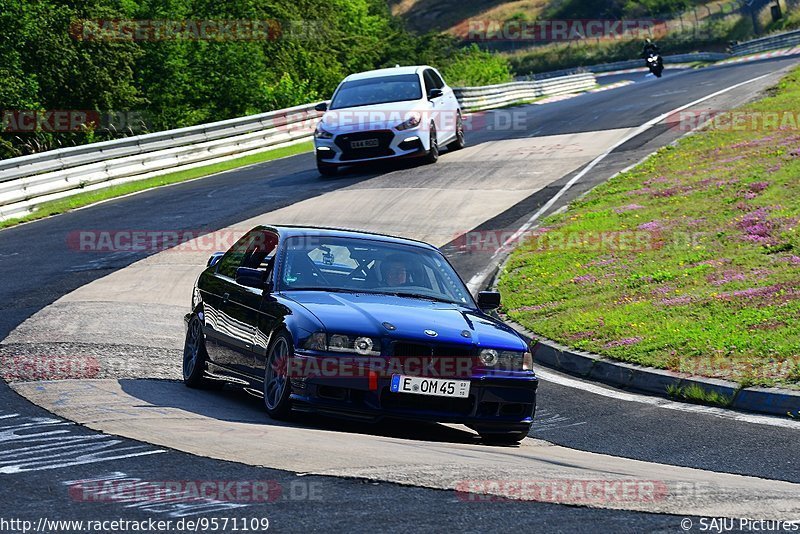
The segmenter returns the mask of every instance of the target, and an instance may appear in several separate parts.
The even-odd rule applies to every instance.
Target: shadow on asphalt
[[[423,161],[421,157],[417,158],[391,159],[340,167],[336,175],[330,176],[320,176],[321,181],[333,181],[343,178],[370,178],[396,171],[412,169],[419,167],[424,167],[429,165]],[[441,150],[440,158],[445,157],[449,151],[444,146]]]
[[[261,424],[276,427],[306,428],[419,441],[471,444],[481,444],[480,437],[475,433],[440,424],[394,419],[384,419],[377,423],[356,421],[348,419],[300,412],[295,412],[291,421],[279,421],[271,419],[263,409],[263,400],[237,387],[227,386],[220,390],[207,389],[203,390],[191,389],[179,382],[161,380],[119,379],[119,385],[127,394],[146,403],[147,407],[159,407],[172,408],[197,414],[214,420],[235,423]]]

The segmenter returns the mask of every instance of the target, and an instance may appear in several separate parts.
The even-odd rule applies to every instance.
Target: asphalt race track
[[[543,531],[681,532],[681,518],[689,515],[697,528],[700,515],[800,520],[800,461],[797,457],[799,422],[680,404],[587,384],[544,369],[534,430],[520,447],[488,447],[464,427],[387,422],[377,426],[302,416],[290,425],[271,422],[257,400],[233,389],[213,393],[188,390],[178,383],[182,324],[194,279],[212,250],[86,252],[75,247],[75,236],[86,231],[185,231],[226,234],[262,221],[353,227],[425,239],[443,248],[466,281],[487,267],[492,251],[466,251],[457,247],[462,234],[488,235],[516,229],[585,166],[647,121],[691,102],[759,76],[769,75],[704,102],[695,109],[726,109],[748,101],[775,82],[796,60],[779,59],[704,69],[667,72],[662,79],[639,79],[631,85],[564,100],[473,115],[465,151],[445,154],[435,166],[402,165],[347,172],[336,178],[320,179],[310,153],[134,195],[0,232],[0,358],[3,369],[13,369],[21,359],[84,359],[99,363],[90,380],[0,383],[0,494],[8,515],[24,519],[92,519],[269,518],[270,528],[285,531],[341,529],[360,531],[389,528],[431,532],[445,526],[466,531],[505,530],[525,525]],[[472,481],[503,480],[648,480],[670,487],[670,497],[636,502],[576,502],[582,506],[492,499],[477,502],[461,491]],[[279,488],[266,502],[210,500],[196,503],[119,502],[74,491],[75,480],[135,481],[266,481]],[[686,133],[668,119],[619,146],[561,198],[550,211]],[[511,495],[501,488],[488,488],[490,494]]]

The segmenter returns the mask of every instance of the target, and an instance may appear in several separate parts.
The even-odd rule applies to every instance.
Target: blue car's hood
[[[474,344],[481,347],[520,351],[526,349],[525,342],[507,325],[473,309],[459,305],[412,298],[362,293],[332,293],[312,291],[299,291],[284,294],[307,309],[319,319],[328,333],[357,334],[376,337],[443,343]],[[397,328],[393,332],[383,326],[384,321],[390,323]],[[426,335],[424,330],[434,330],[438,335],[434,338]],[[464,337],[463,331],[469,331],[470,337]]]

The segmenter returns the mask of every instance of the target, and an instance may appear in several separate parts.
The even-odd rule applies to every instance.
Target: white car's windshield
[[[345,82],[339,87],[333,98],[330,109],[337,109],[395,102],[415,100],[422,98],[422,90],[418,74],[404,74],[356,80]]]
[[[313,236],[309,237],[293,237],[286,240],[284,258],[279,275],[280,290],[291,290],[347,291],[388,294],[435,300],[474,307],[474,302],[464,284],[446,260],[436,251],[423,248],[374,240]]]

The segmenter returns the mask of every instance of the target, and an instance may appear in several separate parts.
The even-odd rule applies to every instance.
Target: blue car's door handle
[[[224,292],[222,301],[224,305],[225,304],[228,303],[230,298],[230,294],[229,293],[225,293]]]

